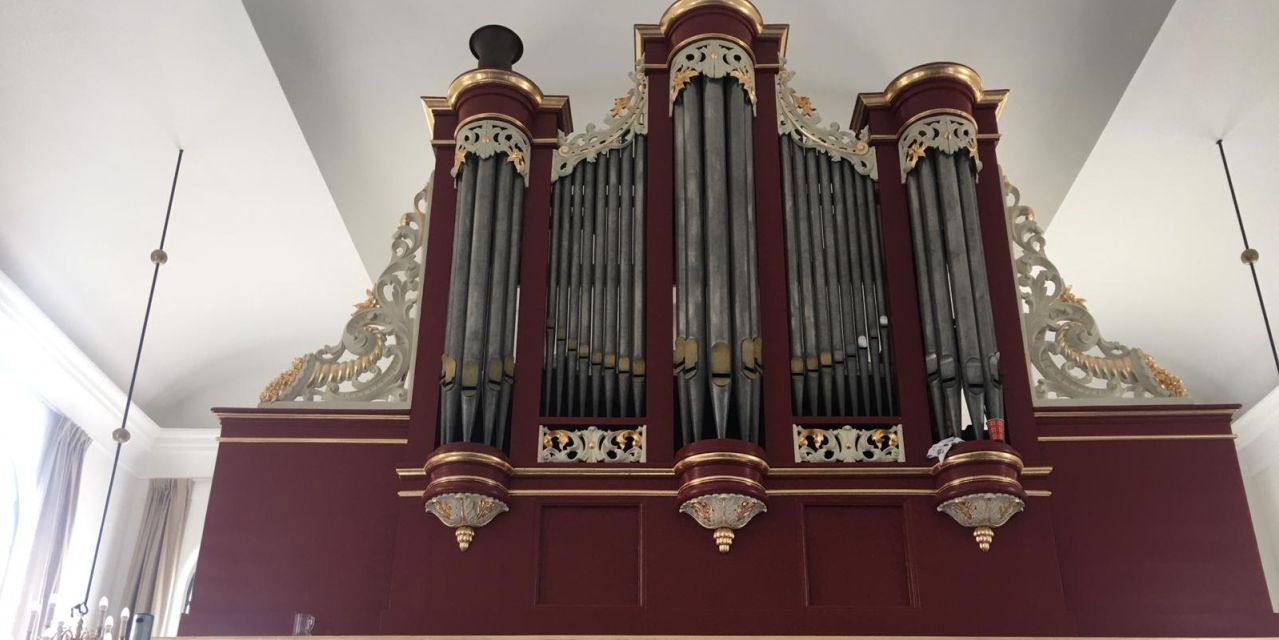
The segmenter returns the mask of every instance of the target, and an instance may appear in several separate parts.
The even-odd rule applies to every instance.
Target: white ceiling
[[[260,388],[296,355],[336,340],[351,307],[385,263],[389,234],[432,168],[418,95],[442,93],[455,74],[474,65],[465,43],[475,26],[500,21],[521,33],[527,50],[518,68],[549,92],[571,94],[579,128],[597,119],[627,87],[632,23],[656,21],[667,0],[539,3],[487,0],[447,6],[406,0],[358,4],[321,0],[76,3],[3,0],[0,14],[0,266],[119,387],[127,385],[158,235],[178,145],[187,150],[139,384],[137,402],[163,427],[213,426],[210,405],[253,405]],[[1049,235],[1050,253],[1099,318],[1108,336],[1141,346],[1186,379],[1197,400],[1250,402],[1275,383],[1212,142],[1224,133],[1264,280],[1277,301],[1273,162],[1264,146],[1278,108],[1272,63],[1279,58],[1276,5],[1258,0],[1245,4],[1180,1],[1143,64],[1142,59],[1168,13],[1170,0],[1026,3],[1009,0],[957,3],[761,2],[766,21],[791,23],[790,59],[795,89],[812,97],[827,119],[846,123],[856,92],[881,89],[896,73],[927,60],[954,59],[974,66],[991,87],[1013,89],[1001,127],[1000,160],[1043,219],[1062,206]]]
[[[55,3],[7,0],[0,4],[0,230],[0,267],[121,388],[127,387],[152,271],[147,255],[157,246],[179,145],[186,150],[166,248],[171,259],[161,272],[135,399],[156,422],[167,427],[215,426],[210,405],[253,405],[262,386],[299,354],[337,339],[350,304],[360,301],[369,281],[243,8],[239,3],[130,0],[105,3]]]
[[[433,167],[419,95],[441,95],[455,75],[475,65],[466,45],[472,30],[495,21],[514,28],[525,42],[525,56],[515,67],[548,93],[570,94],[577,128],[602,119],[613,98],[626,92],[633,59],[632,24],[657,22],[670,0],[569,0],[546,4],[505,0],[473,0],[462,5],[403,0],[353,3],[342,0],[245,0],[245,5],[316,160],[370,274],[376,274],[383,265],[382,232]],[[1094,0],[1054,3],[989,0],[959,4],[943,0],[926,0],[907,3],[761,0],[757,3],[766,22],[790,23],[789,67],[798,73],[792,87],[812,98],[826,119],[847,125],[857,92],[881,90],[895,75],[919,63],[955,59],[976,68],[990,88],[1013,89],[1002,125],[1001,162],[1019,169],[1023,186],[1051,210],[1061,201],[1168,11],[1172,0]]]
[[[1164,366],[1183,377],[1192,396],[1200,402],[1240,402],[1249,407],[1279,383],[1249,271],[1239,260],[1243,245],[1215,140],[1223,138],[1249,239],[1262,256],[1257,268],[1273,322],[1279,324],[1279,185],[1274,145],[1279,109],[1279,4],[1268,0],[1239,0],[1229,3],[1181,0],[1176,4],[1057,215],[1048,235],[1048,251],[1077,293],[1086,298],[1106,337],[1144,348]],[[1023,189],[1023,200],[1032,206],[1045,200]],[[1021,167],[1009,166],[1009,177],[1017,182]]]

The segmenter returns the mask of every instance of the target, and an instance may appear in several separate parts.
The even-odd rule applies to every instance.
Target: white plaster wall
[[[1233,427],[1239,438],[1237,443],[1241,467],[1259,550],[1264,569],[1273,609],[1279,612],[1279,463],[1279,422],[1279,386],[1252,408],[1235,420]]]

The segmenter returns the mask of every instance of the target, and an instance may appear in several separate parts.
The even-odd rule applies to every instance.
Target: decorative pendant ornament
[[[982,552],[988,552],[994,537],[994,529],[1003,525],[1015,514],[1025,509],[1025,503],[1020,497],[1004,493],[980,493],[956,497],[939,505],[936,510],[947,514],[962,526],[973,529],[973,536]]]
[[[734,531],[746,525],[755,516],[767,510],[763,502],[750,496],[735,494],[720,493],[695,497],[684,502],[680,507],[680,512],[688,514],[702,526],[713,530],[713,537],[720,553],[728,553],[735,536]]]
[[[445,525],[454,529],[459,548],[463,553],[468,549],[475,536],[475,529],[486,525],[498,515],[509,510],[508,506],[502,501],[490,496],[474,493],[444,493],[431,498],[425,502],[425,511],[434,515]]]

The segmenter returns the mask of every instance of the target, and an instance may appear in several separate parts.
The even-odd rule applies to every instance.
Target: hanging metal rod
[[[1227,158],[1224,149],[1223,141],[1219,139],[1215,142],[1219,149],[1228,185],[1245,250],[1241,255],[1241,259],[1250,269],[1255,289],[1277,373],[1279,371],[1279,354],[1260,285],[1255,265],[1259,257],[1259,253],[1250,246],[1241,213]]]
[[[112,437],[116,443],[109,481],[101,517],[92,561],[83,600],[72,609],[82,617],[89,612],[89,603],[106,522],[117,472],[122,447],[131,437],[127,425],[144,343],[151,313],[160,267],[168,261],[164,248],[184,150],[179,149],[159,245],[160,246],[149,255],[154,267],[140,334],[121,420],[121,426],[113,432]],[[127,621],[121,621],[122,626]]]

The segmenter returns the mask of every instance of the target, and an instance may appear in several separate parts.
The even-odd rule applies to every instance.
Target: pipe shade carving
[[[459,135],[459,161],[454,168],[458,191],[449,286],[444,349],[441,361],[439,431],[440,443],[471,442],[502,448],[505,442],[514,380],[514,342],[524,190],[520,174],[527,176],[527,162],[518,159],[518,153],[527,159],[527,140],[520,131],[501,121],[478,121],[464,127],[465,135]]]
[[[1003,419],[1002,385],[982,239],[976,191],[975,126],[963,119],[947,115],[921,120],[907,130],[898,146],[908,145],[913,162],[905,178],[918,292],[930,411],[936,440],[952,436],[982,439],[987,421]]]
[[[1188,394],[1180,378],[1159,367],[1151,357],[1140,349],[1105,339],[1083,300],[1072,293],[1056,266],[1047,256],[1044,232],[1035,219],[1034,210],[1021,203],[1021,193],[1001,172],[1006,218],[1012,237],[1018,293],[1023,308],[1022,323],[1028,359],[1038,377],[1032,391],[1037,400],[1074,399],[1170,399],[1189,401]]]
[[[423,271],[422,250],[432,188],[429,184],[414,197],[414,209],[402,215],[392,240],[391,259],[364,301],[356,305],[339,344],[325,347],[294,360],[290,368],[269,383],[260,396],[261,406],[297,401],[334,403],[339,402],[408,401],[412,364],[415,354]]]

